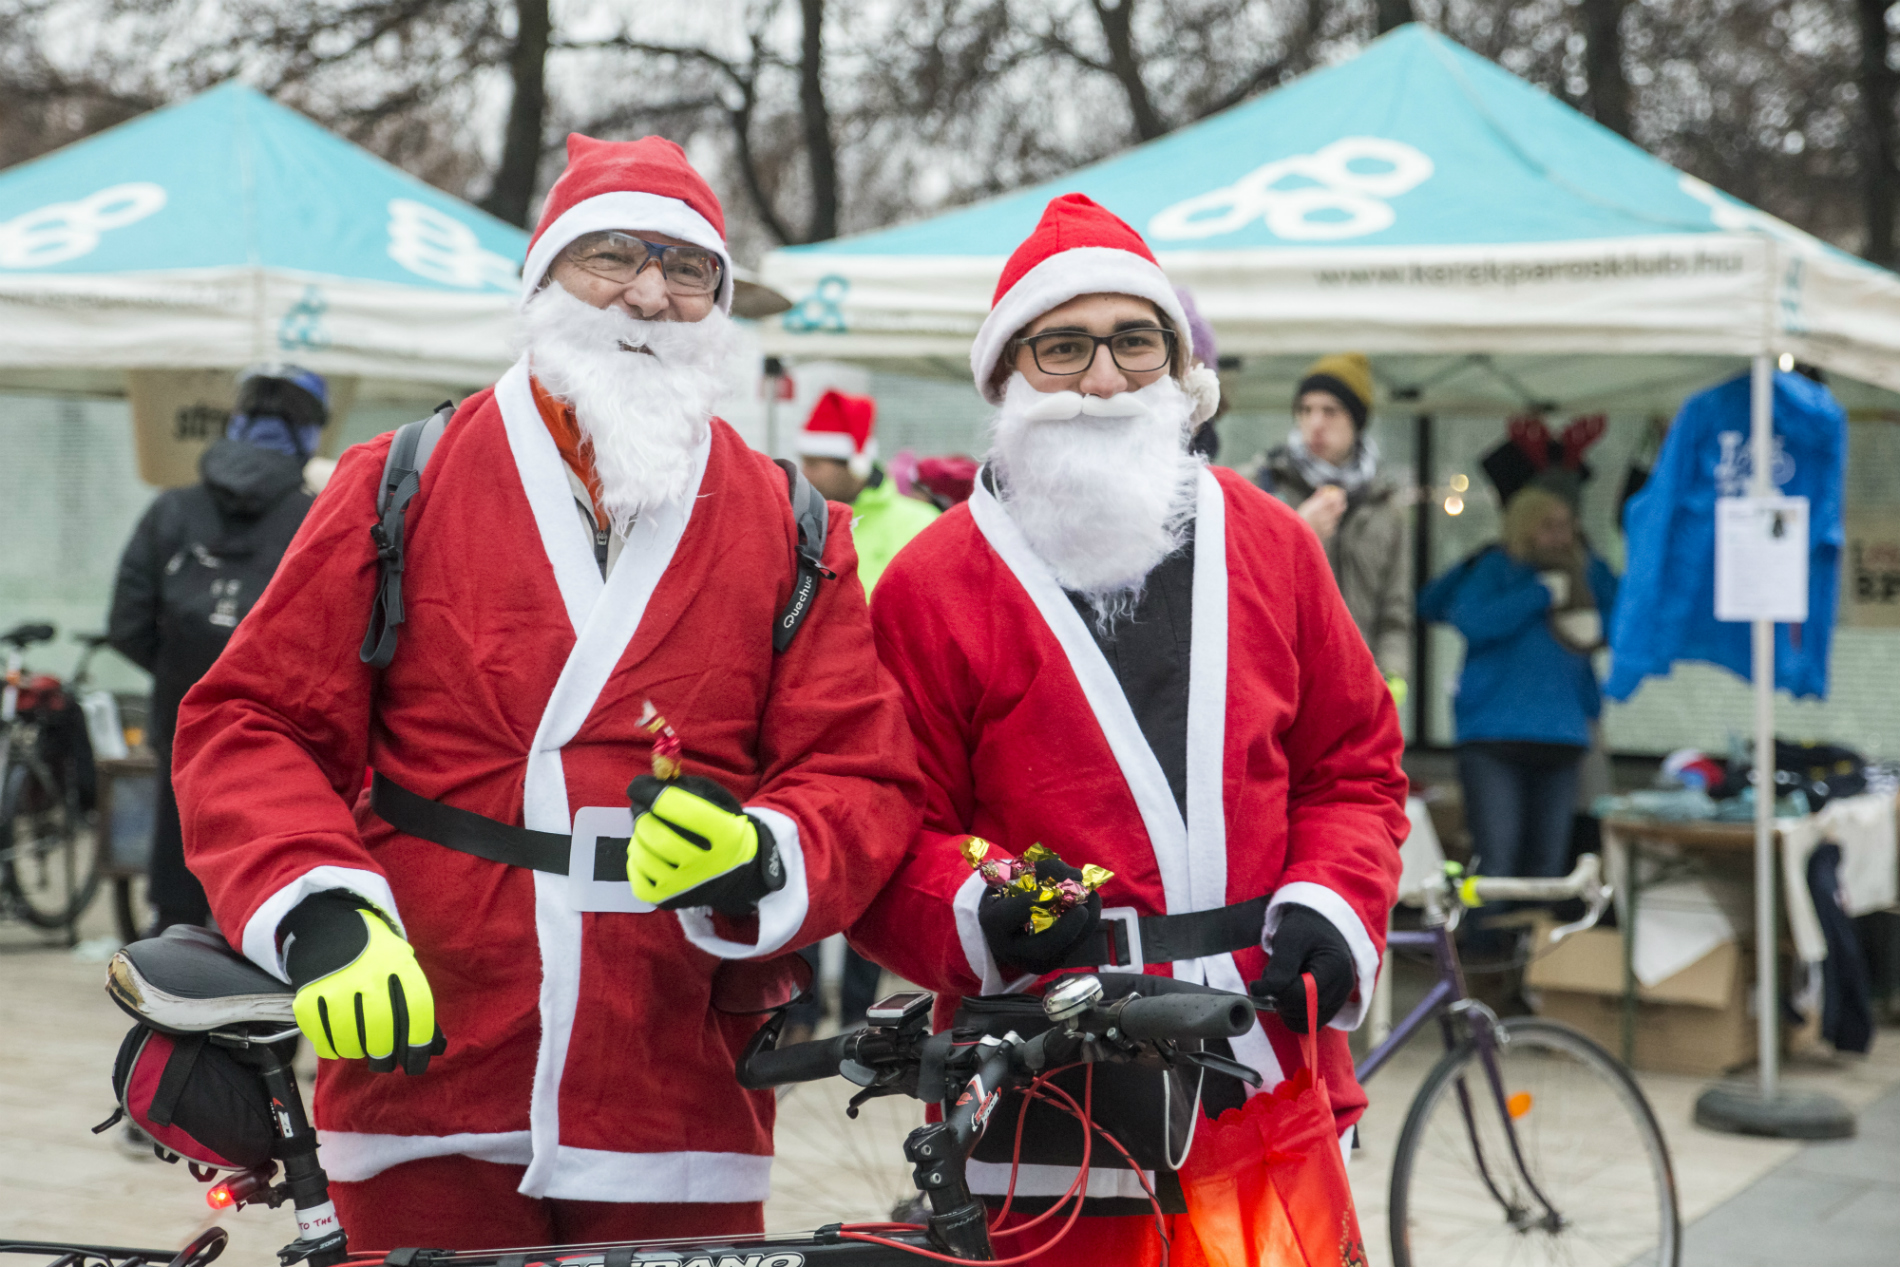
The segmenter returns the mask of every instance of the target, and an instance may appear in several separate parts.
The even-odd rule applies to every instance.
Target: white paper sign
[[[1715,613],[1717,620],[1801,623],[1808,619],[1809,502],[1805,497],[1724,497],[1716,500],[1715,585]]]

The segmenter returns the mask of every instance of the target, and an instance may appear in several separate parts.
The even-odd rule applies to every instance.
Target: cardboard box
[[[1756,1026],[1746,1001],[1753,978],[1753,957],[1734,941],[1723,943],[1694,963],[1651,987],[1639,987],[1635,1031],[1634,1066],[1639,1069],[1704,1076],[1718,1075],[1749,1062],[1756,1053]],[[1622,1053],[1623,955],[1620,935],[1612,930],[1592,929],[1574,935],[1530,962],[1524,979],[1536,998],[1538,1014],[1576,1027],[1619,1057]]]

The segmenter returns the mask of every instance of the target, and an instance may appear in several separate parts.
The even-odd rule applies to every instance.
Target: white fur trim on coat
[[[1164,910],[1172,915],[1227,905],[1224,768],[1227,679],[1228,597],[1224,494],[1212,473],[1204,469],[1198,472],[1189,685],[1187,817],[1184,821],[1165,776],[1113,672],[1076,609],[979,473],[969,505],[978,529],[1019,582],[1057,640],[1129,788],[1148,835],[1162,883]],[[1246,984],[1231,953],[1173,964],[1174,977],[1245,994]],[[1278,1084],[1284,1074],[1264,1032],[1258,1025],[1230,1041],[1236,1058],[1260,1071],[1266,1089]]]
[[[626,1153],[562,1146],[555,1180],[547,1195],[553,1199],[607,1202],[702,1203],[749,1203],[765,1201],[769,1195],[772,1157],[760,1155],[710,1152]]]
[[[722,263],[722,276],[717,301],[723,311],[730,313],[734,294],[733,262],[722,238],[712,224],[682,200],[637,191],[619,191],[586,198],[563,213],[533,242],[524,264],[519,302],[523,304],[537,292],[556,256],[569,244],[588,233],[613,230],[636,234],[642,232],[661,233],[717,253]]]
[[[961,948],[972,971],[981,983],[980,993],[985,995],[1020,992],[1036,980],[1035,974],[1028,974],[1006,982],[984,936],[978,916],[980,901],[987,887],[981,875],[973,872],[959,888],[953,900],[953,909]]]
[[[1105,247],[1080,247],[1052,255],[1028,271],[998,300],[979,329],[971,350],[971,364],[978,389],[991,404],[1001,404],[1002,396],[991,392],[990,379],[1006,343],[1028,324],[1059,305],[1087,294],[1125,294],[1152,301],[1168,319],[1188,357],[1192,355],[1192,338],[1183,306],[1161,268],[1130,251]]]
[[[540,543],[551,566],[576,639],[542,714],[528,754],[523,797],[524,825],[532,830],[570,835],[573,824],[561,754],[591,714],[601,691],[631,641],[687,527],[709,459],[710,433],[695,450],[693,471],[685,496],[641,516],[628,534],[618,564],[603,582],[592,554],[591,540],[575,514],[564,463],[533,399],[525,359],[509,370],[495,387],[514,467],[534,515]],[[568,877],[535,871],[535,924],[543,972],[539,1000],[541,1034],[530,1100],[531,1157],[520,1191],[530,1197],[547,1197],[551,1185],[563,1181],[559,1127],[560,1086],[578,1003],[583,930],[581,915],[570,903]],[[629,918],[663,918],[658,912]]]
[[[331,890],[345,890],[369,903],[390,920],[399,935],[406,935],[387,879],[380,873],[365,869],[324,865],[313,868],[280,888],[259,905],[245,925],[238,940],[244,956],[281,981],[290,981],[282,965],[277,931],[285,917],[308,896]]]
[[[1271,955],[1271,941],[1286,905],[1295,904],[1307,907],[1325,917],[1346,940],[1354,962],[1358,998],[1349,1001],[1329,1024],[1334,1028],[1351,1032],[1363,1021],[1372,996],[1380,965],[1380,957],[1360,918],[1343,898],[1331,889],[1311,881],[1301,881],[1282,885],[1271,899],[1264,921],[1263,946]]]
[[[383,1134],[319,1130],[318,1134],[322,1163],[330,1180],[360,1183],[392,1167],[423,1159],[447,1156],[462,1156],[496,1164],[525,1166],[531,1159],[530,1132],[462,1133],[438,1136]]]
[[[684,936],[699,949],[723,959],[752,959],[769,957],[779,952],[795,937],[803,925],[809,908],[809,888],[799,829],[795,821],[779,811],[763,806],[746,806],[747,812],[757,817],[771,833],[785,871],[785,884],[780,890],[765,897],[758,905],[758,940],[752,945],[725,940],[715,932],[711,908],[689,908],[676,912]]]

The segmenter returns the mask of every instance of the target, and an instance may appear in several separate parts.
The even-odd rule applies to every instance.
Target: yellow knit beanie
[[[1356,426],[1364,429],[1373,399],[1373,380],[1368,357],[1359,351],[1325,355],[1313,362],[1304,372],[1295,394],[1295,405],[1307,391],[1324,390],[1340,397],[1352,415]]]

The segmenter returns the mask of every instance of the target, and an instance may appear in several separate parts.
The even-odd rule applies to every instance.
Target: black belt
[[[405,789],[379,772],[373,775],[370,804],[373,811],[401,832],[486,860],[559,875],[568,875],[573,838],[568,835],[526,829],[429,799]],[[596,839],[593,879],[626,881],[628,838],[601,837]]]
[[[1261,945],[1268,896],[1261,897],[1215,909],[1163,916],[1143,916],[1134,921],[1105,916],[1097,930],[1082,940],[1063,963],[1063,967],[1123,967],[1191,960]],[[1129,924],[1135,924],[1138,944],[1130,946]]]

